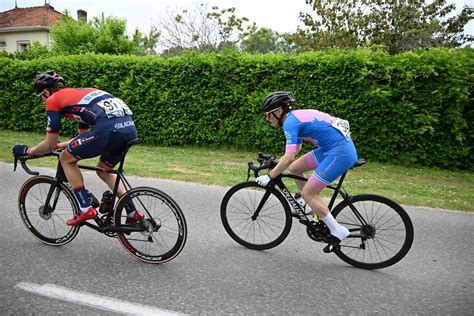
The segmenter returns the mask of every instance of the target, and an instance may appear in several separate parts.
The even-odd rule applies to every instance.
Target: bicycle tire
[[[224,228],[231,238],[241,245],[251,249],[260,250],[264,250],[272,248],[278,245],[284,241],[291,230],[292,220],[289,204],[285,198],[279,191],[274,188],[264,188],[252,181],[237,184],[227,191],[223,199],[221,205],[221,218]],[[264,192],[270,189],[270,195],[255,221],[252,217],[259,204]]]
[[[363,246],[362,238],[347,238],[340,243],[340,248],[335,252],[337,256],[347,263],[359,268],[368,269],[381,269],[392,265],[400,261],[408,252],[412,245],[414,237],[414,230],[413,225],[409,216],[401,206],[395,202],[385,197],[376,195],[366,194],[353,196],[351,202],[370,226],[365,227],[361,225],[360,221],[356,218],[347,201],[344,200],[335,207],[332,213],[339,223],[350,229],[352,233],[364,235],[374,235],[365,241],[364,250]]]
[[[77,236],[80,226],[67,226],[66,221],[79,213],[79,207],[73,193],[64,183],[58,183],[54,178],[47,176],[39,175],[31,178],[26,181],[21,188],[18,199],[20,216],[27,229],[39,240],[49,245],[58,246],[64,245],[70,242]],[[44,203],[46,200],[49,190],[53,184],[57,185],[56,191],[51,200],[55,206],[52,210],[46,209]]]
[[[182,251],[187,239],[187,224],[183,213],[179,206],[170,196],[163,192],[154,188],[148,187],[138,187],[129,191],[119,200],[114,213],[114,226],[125,225],[126,216],[125,204],[130,198],[138,210],[142,210],[145,214],[145,219],[141,222],[149,229],[144,232],[133,232],[129,234],[118,232],[118,238],[123,247],[134,257],[145,262],[156,264],[168,262],[174,258]],[[158,225],[153,226],[153,221]],[[152,221],[149,215],[153,217]]]

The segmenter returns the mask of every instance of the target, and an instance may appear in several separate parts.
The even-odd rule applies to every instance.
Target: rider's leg
[[[316,167],[319,165],[314,157],[312,152],[309,152],[299,158],[290,165],[289,170],[291,174],[296,175],[302,177],[304,176],[304,172],[316,169]],[[295,178],[295,182],[300,191],[302,190],[306,182],[305,181],[297,180]]]
[[[99,156],[103,152],[107,145],[109,137],[108,132],[94,130],[82,133],[70,142],[65,150],[61,154],[60,159],[66,176],[80,204],[82,212],[75,218],[67,221],[67,225],[76,225],[80,224],[86,220],[96,217],[97,212],[90,204],[84,184],[82,174],[77,165],[78,160]]]
[[[320,181],[312,175],[309,180],[306,184],[301,192],[303,198],[306,202],[311,208],[326,225],[329,229],[331,234],[341,240],[345,239],[349,234],[348,229],[337,222],[329,211],[329,209],[320,196],[320,193],[324,188],[326,184]]]
[[[134,126],[126,133],[112,132],[108,143],[107,150],[103,152],[97,165],[99,167],[105,169],[112,169],[121,161],[125,144],[129,141],[136,138],[136,132]],[[127,214],[127,218],[126,223],[133,223],[138,220],[142,220],[145,216],[142,211],[137,210],[132,200],[130,198],[124,206]],[[117,177],[116,175],[104,171],[100,171],[96,173],[107,185],[113,191]],[[121,197],[126,193],[126,189],[122,180],[120,181],[117,190],[117,197]]]
[[[117,175],[103,171],[97,171],[97,175],[98,175],[100,179],[104,181],[110,189],[112,192],[114,189]],[[124,194],[125,194],[126,190],[124,186],[122,180],[119,184],[117,192],[117,196],[120,197]],[[113,169],[113,167],[112,167],[100,160],[99,160],[97,164],[98,167],[108,170]]]
[[[302,191],[302,195],[308,205],[309,204],[323,222],[327,225],[330,230],[331,234],[341,240],[345,238],[349,235],[348,229],[337,222],[329,211],[328,207],[322,200],[319,193],[329,184],[354,165],[357,160],[357,154],[352,140],[348,141],[344,141],[325,152],[319,149],[313,151],[315,160],[319,162],[318,166],[308,180]]]
[[[67,225],[77,225],[89,219],[95,218],[97,214],[96,210],[92,207],[85,188],[82,174],[79,169],[77,165],[78,159],[74,156],[70,154],[68,150],[64,150],[60,156],[60,161],[67,179],[72,188],[75,195],[80,205],[81,214],[74,218],[67,221]]]
[[[117,175],[103,171],[97,171],[97,175],[107,184],[111,191],[113,191],[115,186]],[[131,217],[135,215],[136,209],[132,201],[130,199],[125,205],[127,216]],[[124,187],[123,181],[120,181],[117,190],[117,197],[119,198],[123,196],[126,192],[125,185]],[[98,161],[97,166],[103,169],[114,169],[110,165],[106,163],[101,160]]]
[[[71,187],[78,187],[84,185],[84,180],[81,172],[77,164],[79,160],[74,156],[70,154],[66,149],[61,153],[60,158],[61,164],[65,173],[67,179]]]

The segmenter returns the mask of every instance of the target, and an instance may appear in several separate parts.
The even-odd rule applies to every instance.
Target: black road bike
[[[112,173],[117,175],[113,192],[108,191],[104,192],[101,204],[92,193],[88,192],[89,198],[93,206],[98,208],[99,216],[92,221],[87,221],[77,226],[68,226],[65,221],[79,214],[80,210],[78,202],[69,186],[61,164],[59,158],[55,177],[43,175],[29,169],[26,163],[27,160],[53,156],[59,157],[61,151],[55,151],[41,155],[22,156],[15,158],[14,165],[15,171],[19,160],[25,172],[33,176],[26,181],[21,188],[18,200],[21,219],[31,233],[42,242],[54,246],[62,246],[72,241],[77,235],[82,226],[87,226],[109,237],[117,238],[125,249],[133,256],[147,263],[162,263],[172,260],[183,250],[187,237],[187,227],[184,215],[177,203],[164,192],[150,187],[140,187],[132,188],[122,172],[126,154],[132,145],[136,144],[140,141],[136,139],[128,142],[122,153],[122,158],[117,170],[110,170],[92,166],[78,165],[82,169]],[[124,206],[130,199],[138,210],[144,211],[145,219],[134,224],[126,224],[126,211]],[[117,192],[120,181],[124,183],[127,191],[119,200],[117,197]]]
[[[298,203],[282,181],[288,178],[307,181],[306,178],[284,173],[275,178],[265,187],[260,186],[254,181],[249,181],[252,171],[257,178],[259,171],[273,168],[277,163],[273,156],[259,153],[257,161],[261,164],[256,166],[252,161],[248,163],[247,181],[233,186],[225,195],[221,204],[221,220],[226,231],[236,242],[250,249],[263,250],[272,248],[283,242],[288,235],[292,225],[292,216],[297,217],[300,223],[306,226],[307,235],[314,241],[330,244],[332,239],[327,226],[321,221],[315,222],[310,220],[305,213],[304,207]],[[356,267],[366,269],[378,269],[390,266],[401,260],[408,252],[411,247],[414,236],[414,230],[410,218],[404,209],[397,203],[385,197],[371,194],[349,195],[342,186],[347,171],[340,178],[336,186],[331,185],[327,186],[334,191],[328,206],[336,220],[350,230],[350,236],[331,250],[342,260]],[[366,161],[360,158],[352,168],[364,165]],[[334,207],[338,195],[343,199]],[[290,208],[294,209],[294,216]]]

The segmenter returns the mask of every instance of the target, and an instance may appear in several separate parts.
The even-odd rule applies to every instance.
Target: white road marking
[[[14,286],[16,288],[40,295],[73,303],[84,305],[104,310],[131,315],[160,315],[158,316],[184,315],[175,312],[157,308],[153,306],[140,305],[135,303],[129,302],[108,297],[74,290],[52,284],[46,284],[42,285],[26,282],[22,282]]]

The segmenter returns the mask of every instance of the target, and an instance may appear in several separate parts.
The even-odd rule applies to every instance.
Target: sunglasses
[[[37,94],[36,93],[37,97],[39,97],[42,101],[42,97],[46,91],[47,90],[43,90],[41,93]]]
[[[270,114],[277,111],[279,108],[277,108],[268,112],[264,112],[264,115],[267,121],[268,120],[270,119]]]

